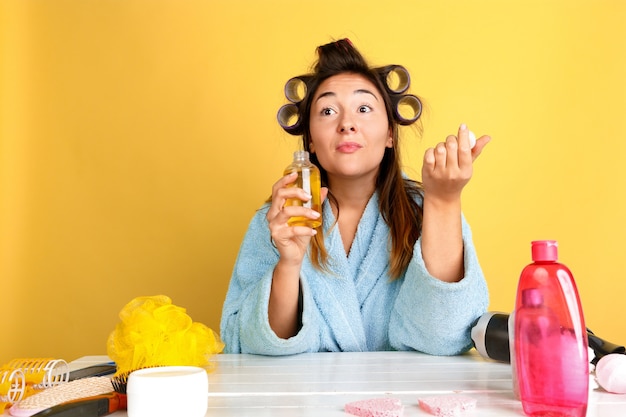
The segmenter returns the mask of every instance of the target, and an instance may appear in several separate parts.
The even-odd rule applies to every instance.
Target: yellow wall
[[[118,321],[117,314],[124,304],[138,295],[167,294],[194,318],[218,330],[221,307],[235,257],[247,223],[289,161],[297,141],[280,130],[275,121],[276,111],[285,101],[281,91],[287,78],[305,72],[313,61],[315,46],[347,35],[374,64],[402,63],[412,72],[412,89],[429,104],[424,118],[425,136],[417,140],[414,129],[405,129],[407,172],[418,174],[423,152],[465,122],[477,133],[493,135],[493,140],[476,165],[475,175],[464,195],[464,210],[472,228],[491,291],[491,310],[511,311],[520,270],[530,261],[530,240],[550,238],[559,240],[561,260],[572,269],[579,287],[588,326],[609,341],[626,344],[622,305],[626,291],[622,251],[626,227],[626,142],[623,128],[626,114],[626,2],[619,0],[432,1],[428,0],[348,1],[70,0],[4,0],[0,2],[0,250],[1,320],[0,364],[20,356],[54,356],[70,360],[83,355],[104,353],[106,337]]]

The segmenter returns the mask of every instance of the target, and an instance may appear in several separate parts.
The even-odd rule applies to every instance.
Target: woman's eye
[[[358,112],[362,113],[366,113],[371,111],[372,110],[370,106],[366,105],[362,105],[358,107]]]
[[[335,111],[333,109],[329,108],[324,108],[321,113],[323,114],[321,115],[331,115],[335,113]]]

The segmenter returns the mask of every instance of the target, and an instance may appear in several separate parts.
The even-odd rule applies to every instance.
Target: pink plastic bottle
[[[523,269],[518,285],[514,321],[514,371],[524,412],[530,416],[552,416],[585,417],[587,408],[589,381],[588,342],[582,309],[576,286],[572,274],[566,266],[557,262],[558,254],[557,241],[533,241],[532,246],[532,263]]]

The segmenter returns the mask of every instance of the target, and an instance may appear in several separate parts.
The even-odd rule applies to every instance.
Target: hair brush
[[[125,396],[113,391],[111,380],[107,377],[90,377],[76,380],[50,388],[15,403],[9,409],[9,414],[16,417],[45,416],[72,417],[82,416],[87,417],[93,416],[97,417],[109,414],[125,406]]]
[[[17,417],[98,417],[105,416],[119,410],[127,409],[127,401],[126,390],[129,375],[132,371],[115,375],[111,378],[105,377],[83,378],[48,390],[17,403],[10,410],[11,415]]]
[[[121,396],[115,392],[96,396],[83,398],[78,400],[63,403],[46,409],[31,416],[34,417],[49,417],[53,416],[60,417],[96,417],[105,416],[121,409],[123,401]]]

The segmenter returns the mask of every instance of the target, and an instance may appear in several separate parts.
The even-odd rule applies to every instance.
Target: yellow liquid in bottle
[[[288,186],[293,187],[297,187],[301,188],[312,196],[311,200],[305,202],[299,199],[289,199],[285,202],[285,206],[302,206],[310,208],[315,211],[321,213],[321,198],[320,193],[321,181],[319,169],[309,162],[307,157],[307,161],[302,165],[293,163],[285,171],[285,175],[295,171],[298,171],[298,177],[293,183]],[[295,216],[288,219],[288,225],[293,226],[307,226],[313,228],[319,227],[322,223],[321,218],[313,219],[301,216]]]

